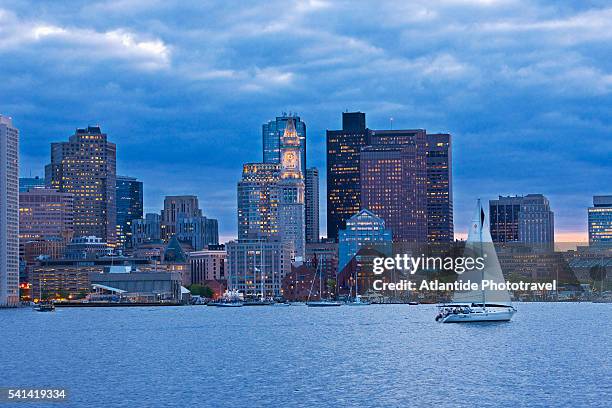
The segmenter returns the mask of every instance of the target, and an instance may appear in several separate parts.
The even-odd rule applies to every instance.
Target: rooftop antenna
[[[392,117],[390,117],[390,122],[391,130],[393,130],[393,124],[394,118]]]

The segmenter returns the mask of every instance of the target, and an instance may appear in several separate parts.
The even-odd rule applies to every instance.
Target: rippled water
[[[188,406],[233,407],[328,407],[363,406],[386,407],[409,406],[612,406],[612,304],[520,304],[512,323],[464,324],[441,324],[434,322],[435,307],[398,305],[361,307],[311,308],[296,306],[283,308],[265,307],[222,308],[200,307],[58,309],[55,313],[37,313],[28,309],[0,311],[0,386],[48,386],[69,388],[71,395],[67,406],[114,407],[184,407]],[[19,407],[33,406],[22,402]]]

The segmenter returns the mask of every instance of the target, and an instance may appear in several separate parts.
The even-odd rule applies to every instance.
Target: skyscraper
[[[305,223],[306,227],[305,234],[307,243],[313,243],[318,242],[320,237],[319,222],[319,176],[317,168],[312,167],[306,170],[305,179]]]
[[[280,179],[278,183],[278,228],[281,240],[293,244],[293,254],[295,259],[303,260],[305,256],[305,192],[304,175],[301,169],[300,140],[293,124],[293,120],[289,118],[281,142],[281,160]]]
[[[237,185],[238,231],[239,239],[274,235],[278,233],[277,211],[278,205],[277,184],[280,178],[280,164],[266,163],[248,163],[243,166],[242,178]]]
[[[392,234],[390,230],[385,228],[385,221],[368,210],[362,210],[346,221],[346,229],[339,231],[339,240],[338,273],[345,267],[361,248],[366,246],[377,249],[382,253],[390,253],[392,249]]]
[[[160,214],[154,213],[147,213],[144,218],[132,220],[131,230],[132,234],[131,233],[132,247],[134,248],[148,241],[161,240],[161,218]]]
[[[452,155],[451,134],[427,134],[427,238],[429,242],[452,242],[454,238],[453,209],[452,178]]]
[[[17,306],[19,301],[19,243],[18,239],[19,221],[19,130],[13,126],[11,118],[0,115],[0,307],[10,307]]]
[[[274,120],[262,125],[263,160],[263,163],[280,163],[281,157],[281,140],[288,122],[291,118],[300,142],[299,150],[300,154],[301,168],[302,174],[306,174],[306,125],[297,114],[287,114],[283,112],[282,116],[278,117]]]
[[[385,221],[386,228],[390,229],[396,242],[425,242],[427,238],[426,140],[425,130],[381,130],[371,131],[370,140],[370,146],[362,148],[360,163],[361,202],[362,208],[370,210]]]
[[[51,143],[51,163],[45,167],[45,177],[47,185],[64,192],[74,194],[74,224],[75,236],[97,236],[110,245],[116,244],[116,145],[108,141],[107,136],[98,126],[91,126],[81,129],[77,129],[67,142]]]
[[[143,183],[132,177],[122,176],[116,176],[116,198],[117,220],[117,231],[118,245],[121,247],[131,247],[131,236],[132,232],[131,225],[134,219],[142,218],[143,214]]]
[[[591,246],[602,247],[612,247],[612,195],[593,196],[593,206],[588,209],[588,222],[589,244]]]
[[[529,194],[525,196],[501,196],[496,200],[489,200],[489,206],[490,228],[493,241],[502,243],[511,242],[517,242],[533,244],[554,244],[554,214],[550,209],[549,199],[540,194]]]
[[[187,217],[192,217],[201,216],[202,213],[199,207],[198,197],[191,195],[186,195],[182,196],[166,196],[164,200],[164,208],[161,213],[161,238],[167,242],[176,232],[176,225],[180,216]]]
[[[204,216],[186,216],[180,213],[176,226],[176,237],[181,241],[185,241],[189,242],[194,250],[199,251],[209,245],[218,245],[218,223],[216,219],[208,218]]]
[[[360,150],[369,144],[369,131],[366,127],[365,114],[361,112],[342,112],[342,130],[327,130],[326,134],[327,154],[327,237],[334,240],[338,240],[338,231],[345,228],[345,221],[361,210],[360,173]]]

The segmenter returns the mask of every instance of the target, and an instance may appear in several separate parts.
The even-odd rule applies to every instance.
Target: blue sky
[[[549,197],[556,215],[557,239],[585,238],[586,210],[593,194],[612,193],[612,7],[606,1],[551,2],[510,0],[384,1],[243,1],[239,2],[191,1],[0,1],[0,113],[11,116],[21,131],[21,173],[42,174],[49,157],[49,142],[66,139],[77,127],[98,123],[118,146],[118,173],[137,177],[145,182],[145,210],[158,212],[165,194],[198,194],[205,214],[219,219],[222,238],[236,235],[235,192],[242,163],[261,160],[261,124],[283,111],[297,111],[308,125],[308,165],[325,169],[325,129],[339,129],[342,110],[366,111],[369,128],[388,128],[390,116],[394,118],[394,128],[425,128],[431,132],[451,132],[454,137],[454,189],[457,233],[464,232],[476,197],[493,198],[500,194],[543,193]],[[325,204],[323,199],[321,225],[325,226]]]

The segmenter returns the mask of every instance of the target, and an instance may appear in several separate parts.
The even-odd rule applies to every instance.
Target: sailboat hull
[[[516,311],[510,308],[505,308],[503,309],[490,309],[473,311],[469,313],[456,313],[458,314],[451,313],[441,319],[442,323],[458,323],[481,322],[503,322],[511,320]]]

